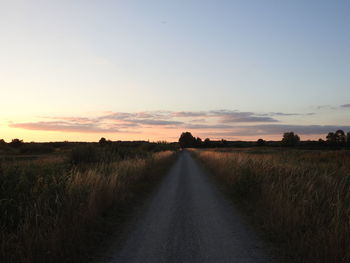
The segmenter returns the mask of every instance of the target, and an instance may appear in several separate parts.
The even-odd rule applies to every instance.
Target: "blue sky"
[[[191,126],[181,126],[177,112],[196,112],[198,117],[193,120],[202,125],[212,125],[211,130],[194,129],[194,133],[203,136],[238,138],[242,136],[236,129],[251,125],[275,125],[275,130],[260,135],[273,138],[293,125],[316,125],[348,128],[350,108],[340,106],[350,103],[350,1],[140,1],[4,1],[0,1],[0,32],[1,36],[0,89],[7,99],[0,104],[0,137],[20,136],[28,140],[78,140],[95,140],[108,131],[111,119],[107,124],[98,122],[98,127],[92,126],[96,119],[109,114],[151,112],[154,120],[154,112],[159,111],[173,112],[155,119],[170,122],[154,127],[151,121],[121,129],[110,129],[109,136],[113,139],[175,139],[176,133]],[[237,116],[237,112],[254,116],[273,116],[274,121],[258,119],[245,121],[241,118],[225,123],[233,127],[222,127],[223,117],[207,117],[217,110]],[[316,137],[325,132],[322,127],[312,135],[301,128],[300,133]],[[85,117],[91,120],[88,127],[78,121]],[[67,125],[78,126],[79,130],[67,129]],[[253,132],[246,139],[255,139]],[[272,115],[278,112],[286,115]],[[49,130],[46,125],[55,126]]]

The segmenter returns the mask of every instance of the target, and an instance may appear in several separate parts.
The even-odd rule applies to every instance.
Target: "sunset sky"
[[[303,139],[317,139],[340,128],[348,133],[350,126],[350,1],[298,0],[282,1],[254,0],[197,0],[156,1],[150,0],[97,1],[80,0],[35,1],[29,0],[0,0],[0,137],[8,141],[14,138],[19,138],[25,141],[96,141],[103,137],[113,140],[177,140],[183,130],[203,138],[239,140],[280,139],[283,132],[294,131]]]

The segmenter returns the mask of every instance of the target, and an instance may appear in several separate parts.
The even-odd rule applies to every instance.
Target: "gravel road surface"
[[[117,263],[147,263],[170,262],[179,263],[196,262],[201,263],[210,262],[217,263],[226,262],[249,263],[274,262],[267,252],[266,246],[258,239],[252,230],[244,222],[237,211],[211,181],[206,172],[188,152],[183,151],[174,165],[157,190],[147,201],[147,205],[131,224],[129,232],[123,243],[112,249],[108,262]]]

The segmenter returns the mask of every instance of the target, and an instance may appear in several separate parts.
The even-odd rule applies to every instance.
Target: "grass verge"
[[[51,163],[32,164],[15,166],[13,165],[0,167],[0,186],[2,191],[0,201],[0,261],[5,263],[20,262],[30,263],[35,262],[78,262],[84,259],[88,253],[87,248],[92,246],[95,237],[94,233],[109,211],[122,211],[135,200],[137,196],[151,188],[175,159],[175,153],[168,151],[156,153],[143,157],[110,162],[100,162],[81,167],[74,166],[69,169],[63,169]]]
[[[234,199],[253,222],[266,233],[271,240],[282,245],[286,250],[288,259],[293,262],[350,262],[350,157],[348,151],[319,152],[298,151],[267,153],[221,152],[206,150],[195,152],[199,159],[225,187]]]

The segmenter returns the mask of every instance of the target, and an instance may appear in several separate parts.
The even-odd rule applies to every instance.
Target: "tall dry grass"
[[[82,256],[79,249],[84,246],[90,228],[99,223],[100,216],[114,206],[125,205],[146,186],[152,185],[161,175],[174,157],[174,152],[167,151],[156,153],[147,157],[137,158],[115,162],[91,165],[84,169],[72,168],[62,174],[56,174],[50,170],[45,174],[38,176],[34,172],[42,172],[44,168],[43,164],[33,172],[28,172],[22,163],[20,168],[15,174],[27,172],[21,176],[16,177],[15,187],[18,191],[16,198],[0,200],[0,206],[3,212],[0,223],[0,262],[79,262]],[[13,178],[10,173],[9,177],[4,178],[2,187],[6,187],[6,183]],[[2,176],[5,176],[6,169],[2,169]]]
[[[350,262],[350,155],[348,151],[319,152],[287,151],[272,153],[247,153],[219,152],[207,151],[197,151],[198,158],[225,184],[234,198],[251,217],[254,222],[265,230],[275,242],[280,242],[289,251],[288,255],[293,262]]]

